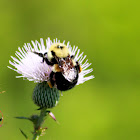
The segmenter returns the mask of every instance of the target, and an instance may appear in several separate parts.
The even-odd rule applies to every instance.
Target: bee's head
[[[70,56],[70,52],[66,45],[65,45],[61,43],[54,43],[49,49],[48,54],[48,58],[50,61],[53,57],[54,59],[54,56],[56,56],[60,58],[64,58],[68,56],[69,54]]]

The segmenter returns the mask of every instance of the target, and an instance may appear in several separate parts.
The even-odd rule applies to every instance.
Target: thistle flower
[[[46,39],[46,43],[44,45],[44,41],[41,37],[40,42],[36,41],[30,41],[33,43],[25,43],[23,47],[21,48],[19,47],[15,54],[16,56],[17,57],[10,56],[14,60],[8,62],[12,65],[7,67],[15,71],[21,75],[15,77],[19,78],[22,77],[27,80],[36,82],[37,84],[33,92],[33,100],[35,104],[39,106],[41,110],[40,115],[33,115],[29,118],[25,117],[17,117],[15,118],[22,119],[27,119],[33,122],[34,125],[33,140],[37,140],[43,133],[46,129],[47,128],[42,128],[42,125],[44,121],[46,116],[48,115],[57,122],[55,117],[52,112],[48,111],[46,111],[47,109],[56,106],[59,100],[59,91],[58,84],[54,85],[53,89],[50,84],[49,86],[49,81],[51,80],[51,76],[54,71],[54,67],[48,64],[47,61],[49,57],[49,51],[52,46],[57,43],[60,43],[60,40],[55,39],[51,42],[50,38]],[[88,59],[86,60],[85,61],[86,55],[83,55],[83,51],[82,53],[80,53],[80,49],[77,48],[79,47],[71,47],[69,41],[65,47],[68,52],[71,52],[71,57],[69,55],[65,57],[61,57],[59,62],[62,64],[57,63],[59,70],[65,70],[62,72],[66,72],[67,73],[61,77],[65,76],[67,82],[73,78],[75,78],[72,82],[75,81],[74,85],[74,87],[76,83],[77,85],[81,84],[90,79],[94,78],[94,76],[93,75],[85,77],[85,76],[93,71],[93,69],[88,69],[88,68],[91,64],[92,63],[88,63]],[[20,129],[21,132],[27,140],[28,136]],[[67,85],[63,80],[63,87],[67,86]],[[62,49],[62,46],[57,46],[58,48]],[[56,61],[60,59],[56,56]],[[59,82],[60,86],[61,86],[62,82]],[[47,53],[48,53],[47,56],[43,54]],[[62,44],[66,43],[65,42],[64,40]],[[60,75],[62,71],[60,71],[59,73]],[[74,56],[74,58],[70,58],[73,56]],[[66,88],[68,89],[72,88],[71,87],[71,85],[70,88]],[[43,56],[43,58],[41,57],[39,56]],[[74,72],[76,71],[76,74]],[[56,76],[55,79],[56,81]],[[62,78],[57,78],[60,79]]]
[[[33,53],[34,52],[44,53],[48,51],[52,44],[56,43],[60,43],[60,40],[57,40],[57,38],[52,41],[51,42],[50,38],[46,39],[46,47],[43,40],[41,37],[40,42],[40,44],[36,39],[35,43],[34,41],[30,41],[33,43],[25,43],[23,47],[21,48],[19,47],[15,54],[17,56],[15,57],[11,56],[11,57],[13,60],[13,62],[11,61],[8,62],[12,65],[11,67],[9,66],[7,67],[15,71],[21,75],[19,76],[15,76],[18,78],[23,77],[24,79],[28,79],[29,81],[33,81],[39,83],[49,80],[50,74],[52,71],[52,67],[46,63],[42,63],[42,58],[39,56]],[[84,83],[84,82],[93,78],[95,77],[93,75],[85,77],[85,76],[93,71],[93,69],[88,69],[88,68],[91,64],[92,63],[88,63],[88,58],[85,62],[86,55],[83,55],[83,51],[82,53],[80,53],[80,49],[77,49],[79,48],[75,46],[71,47],[70,43],[68,42],[66,46],[70,50],[71,54],[75,56],[73,60],[78,61],[81,66],[82,70],[79,74],[77,85]],[[63,41],[63,45],[65,42],[66,41]]]

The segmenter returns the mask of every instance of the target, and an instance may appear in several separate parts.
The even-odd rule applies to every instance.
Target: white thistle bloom
[[[30,81],[38,82],[38,83],[49,80],[50,73],[52,72],[52,66],[51,66],[44,62],[43,64],[42,62],[42,58],[39,56],[31,52],[33,52],[33,51],[37,52],[42,53],[48,52],[48,50],[53,43],[60,43],[60,40],[57,40],[57,38],[52,41],[51,42],[50,38],[46,39],[46,45],[45,47],[44,42],[42,38],[41,38],[39,43],[36,39],[36,41],[31,41],[31,44],[26,42],[22,48],[19,47],[15,54],[17,56],[15,57],[11,56],[11,57],[13,60],[13,62],[11,61],[8,62],[13,66],[11,67],[7,67],[15,71],[20,74],[22,75],[16,77],[18,78],[23,77],[24,79],[28,79]],[[83,51],[80,55],[80,49],[77,48],[79,47],[73,46],[72,48],[68,41],[67,46],[71,53],[75,56],[74,60],[79,62],[79,63],[81,66],[82,70],[79,74],[79,76],[77,84],[78,85],[85,82],[86,81],[91,79],[95,77],[93,75],[86,77],[85,76],[93,71],[93,69],[88,69],[88,68],[91,64],[92,63],[88,63],[88,58],[85,62],[86,55],[83,55]],[[65,42],[66,41],[63,41],[63,45]]]

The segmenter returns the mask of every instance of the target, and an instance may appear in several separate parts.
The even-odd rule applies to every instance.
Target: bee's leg
[[[82,70],[82,68],[79,64],[79,74]]]
[[[43,64],[44,62],[44,61],[48,64],[45,59],[47,59],[47,57],[44,57],[48,54],[47,53],[46,51],[43,56]]]
[[[45,52],[43,58],[43,63],[45,61],[47,64],[53,66],[54,64],[54,63],[49,61],[46,55],[47,55],[47,52]]]
[[[44,54],[36,52],[32,52],[43,58],[42,63],[44,63],[44,60],[48,65],[52,65],[51,66],[55,63],[50,62],[47,57],[44,56],[48,53],[46,51]]]
[[[49,59],[45,57],[45,59],[43,56],[43,63],[45,61],[47,64],[53,66],[55,64],[53,63],[48,60]]]
[[[34,53],[41,57],[44,57],[44,54],[43,53],[39,53],[34,51],[33,53]]]
[[[46,53],[45,51],[44,56],[47,55],[47,51]]]
[[[50,81],[47,82],[50,88],[54,88],[53,87]]]
[[[75,67],[79,70],[79,74],[82,70],[82,67],[80,65],[78,61],[77,60],[76,65]],[[73,60],[75,56],[73,55],[71,55],[71,57]]]
[[[78,62],[77,60],[76,64],[78,64],[76,66],[79,71],[79,74],[82,70],[82,68]]]
[[[34,53],[43,58],[42,62],[43,64],[45,57],[44,59],[44,54],[43,53],[39,53],[34,51],[33,53]],[[46,53],[45,52],[45,54],[46,54]]]

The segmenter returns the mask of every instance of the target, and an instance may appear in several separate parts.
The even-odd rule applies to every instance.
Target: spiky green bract
[[[34,89],[33,94],[33,99],[34,103],[40,107],[41,108],[51,108],[56,106],[59,100],[59,94],[60,96],[59,90],[58,90],[55,88],[50,88],[46,81],[44,81],[46,82],[38,83]]]

